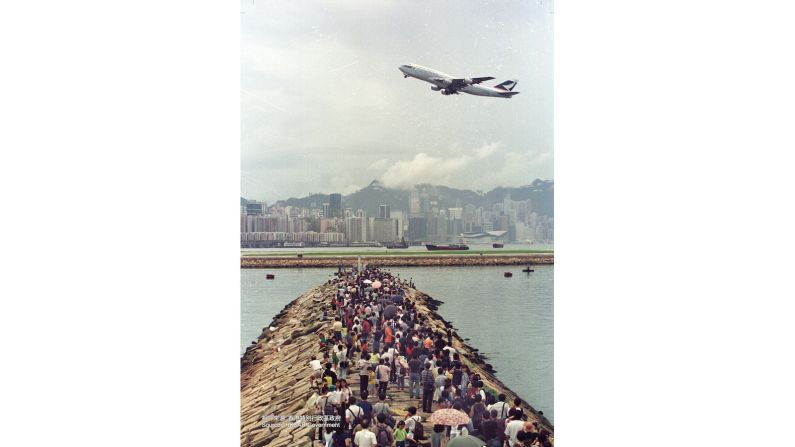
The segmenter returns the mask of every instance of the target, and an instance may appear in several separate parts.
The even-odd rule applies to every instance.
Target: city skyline
[[[385,244],[405,240],[415,244],[423,241],[444,242],[487,241],[552,243],[554,239],[554,217],[545,214],[543,200],[536,204],[532,198],[513,200],[509,191],[477,205],[457,197],[452,206],[446,205],[436,188],[425,190],[412,190],[408,201],[382,201],[377,203],[377,212],[371,217],[367,211],[345,202],[338,193],[330,195],[342,200],[333,208],[326,202],[313,202],[305,206],[279,202],[269,205],[256,202],[241,203],[241,247],[277,247],[287,243],[300,243],[309,246],[348,246],[359,244]],[[542,182],[538,186],[550,185]]]
[[[416,183],[443,184],[458,188],[487,190],[499,185],[523,185],[535,178],[553,179],[552,2],[505,2],[463,3],[452,10],[442,2],[428,2],[424,8],[405,8],[397,1],[366,2],[354,1],[327,3],[309,1],[269,4],[241,2],[241,196],[254,198],[299,197],[319,191],[349,194],[376,177],[389,187],[407,188]],[[511,99],[456,96],[445,97],[418,83],[405,80],[396,67],[409,62],[426,65],[460,77],[495,76],[495,83],[518,77],[521,94]]]

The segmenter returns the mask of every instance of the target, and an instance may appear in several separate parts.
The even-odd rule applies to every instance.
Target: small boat
[[[266,274],[266,279],[271,280],[275,279],[275,275],[273,274]]]
[[[504,246],[504,244],[500,243],[493,243],[492,246],[494,248],[503,248]]]
[[[528,267],[522,270],[522,272],[531,273],[529,272],[534,272],[533,268],[532,270],[528,265]]]
[[[510,272],[504,272],[504,277],[508,278],[511,277],[512,277],[512,273]]]
[[[402,241],[398,243],[394,242],[391,242],[384,244],[384,247],[388,249],[407,249],[409,246],[406,242],[404,238],[402,236],[401,240]]]

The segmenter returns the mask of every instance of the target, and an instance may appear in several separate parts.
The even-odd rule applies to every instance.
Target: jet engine
[[[441,92],[444,95],[448,95],[455,94],[458,92],[452,91],[450,91],[446,89],[441,90]]]
[[[441,88],[437,86],[431,86],[431,90],[434,91],[439,91]]]

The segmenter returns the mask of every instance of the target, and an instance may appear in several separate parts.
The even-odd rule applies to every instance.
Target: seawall
[[[550,264],[554,264],[554,254],[502,255],[472,255],[422,255],[418,256],[404,255],[380,256],[376,255],[360,256],[333,256],[319,257],[251,256],[241,257],[241,268],[265,268],[326,267],[335,268],[341,265],[345,267],[355,266],[360,258],[363,263],[386,267],[425,266],[506,266]]]
[[[262,416],[311,416],[314,410],[306,407],[307,399],[313,394],[308,378],[311,372],[309,361],[320,354],[317,331],[330,329],[331,297],[335,292],[334,286],[325,284],[311,289],[286,306],[263,331],[256,343],[248,347],[241,360],[241,446],[252,447],[262,447],[311,446],[314,428],[299,424],[263,427]],[[453,346],[461,356],[463,362],[481,374],[484,385],[498,393],[505,393],[510,401],[518,396],[494,376],[492,367],[478,354],[478,350],[468,345],[456,335],[453,340]],[[419,312],[428,318],[429,326],[440,332],[452,325],[435,312],[441,302],[415,289],[406,288],[406,297],[415,304]],[[531,421],[536,421],[553,433],[553,425],[542,415],[538,415],[529,403],[522,399],[522,406]],[[393,406],[393,413],[402,417],[401,408]],[[426,434],[433,428],[425,422]]]

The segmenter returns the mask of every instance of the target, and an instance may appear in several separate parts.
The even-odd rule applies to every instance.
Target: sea
[[[286,248],[241,248],[241,255],[246,256],[251,256],[259,254],[265,255],[299,253],[321,253],[324,251],[328,251],[336,253],[353,252],[360,252],[377,254],[381,254],[386,252],[393,253],[420,252],[427,253],[428,251],[424,245],[418,246],[411,246],[404,249],[392,249],[388,250],[383,247],[307,247],[296,248],[294,247]],[[553,246],[546,244],[514,244],[506,243],[502,249],[494,249],[491,244],[469,244],[470,250],[460,252],[461,254],[476,253],[480,250],[487,251],[496,254],[501,250],[553,250]]]
[[[554,423],[554,298],[554,265],[535,265],[533,273],[523,273],[521,266],[469,267],[394,267],[389,269],[402,278],[413,280],[416,288],[443,302],[437,312],[456,327],[458,334],[471,346],[477,349],[497,371],[496,376],[508,387],[519,394]],[[326,268],[292,268],[288,269],[241,269],[241,355],[281,309],[307,290],[327,281],[337,270]],[[275,280],[266,280],[266,273],[275,274]],[[506,270],[514,273],[510,279],[503,276]]]

